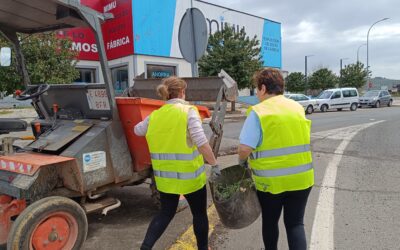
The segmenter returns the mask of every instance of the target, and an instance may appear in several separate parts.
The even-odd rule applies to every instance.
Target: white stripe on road
[[[364,129],[385,121],[379,121],[370,123],[325,131],[315,133],[311,134],[313,138],[340,139],[342,141],[336,149],[332,158],[326,169],[320,190],[312,230],[309,250],[334,250],[334,204],[335,186],[337,173],[337,169],[342,158],[344,151],[354,136],[359,132]]]

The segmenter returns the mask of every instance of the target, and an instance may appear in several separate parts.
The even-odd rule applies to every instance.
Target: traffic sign
[[[207,24],[205,17],[199,9],[195,8],[188,8],[182,19],[180,24],[178,38],[180,50],[182,55],[184,59],[192,64],[192,68],[197,72],[196,62],[202,57],[205,52],[207,45],[208,41],[208,37]]]

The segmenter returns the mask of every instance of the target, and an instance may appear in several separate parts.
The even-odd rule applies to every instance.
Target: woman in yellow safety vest
[[[262,232],[265,249],[277,249],[277,245],[279,233],[278,223],[283,208],[284,222],[287,234],[289,249],[306,250],[306,242],[303,219],[309,194],[314,183],[314,175],[310,145],[310,135],[311,121],[306,119],[303,107],[298,103],[283,96],[284,86],[284,81],[280,71],[273,69],[264,69],[254,75],[254,83],[260,103],[250,108],[240,135],[239,156],[240,165],[247,167],[247,163],[251,167],[262,211]]]
[[[185,102],[185,92],[187,85],[184,80],[176,77],[170,77],[163,80],[157,88],[158,94],[168,102],[159,109],[155,111],[143,121],[135,126],[134,131],[137,136],[145,136],[150,150],[152,165],[157,188],[160,194],[161,211],[151,222],[140,250],[151,249],[170,223],[176,213],[180,194],[184,195],[188,202],[193,216],[193,227],[199,250],[208,249],[208,222],[206,205],[207,200],[205,167],[203,157],[212,167],[212,175],[219,175],[219,170],[217,163],[202,127],[202,123],[197,109]]]

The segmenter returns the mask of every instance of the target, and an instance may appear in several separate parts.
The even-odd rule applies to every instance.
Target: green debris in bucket
[[[235,193],[240,192],[246,192],[247,189],[254,187],[254,184],[251,178],[246,178],[248,179],[243,179],[237,182],[228,184],[224,183],[216,183],[215,186],[215,192],[214,190],[215,198],[219,201],[223,201],[228,200],[233,197]]]

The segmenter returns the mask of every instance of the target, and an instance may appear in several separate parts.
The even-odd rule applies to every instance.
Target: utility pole
[[[367,86],[366,86],[368,91],[369,87],[369,74],[370,76],[369,71],[370,73],[369,68],[369,35],[370,31],[374,25],[378,23],[389,19],[390,18],[384,18],[382,19],[377,21],[371,25],[367,33]]]
[[[306,55],[305,58],[305,95],[307,95],[308,82],[307,71],[307,58],[315,55]]]
[[[366,46],[366,43],[365,43],[361,45],[360,45],[357,50],[357,64],[359,61],[359,51],[361,47]]]
[[[342,83],[342,64],[343,60],[349,59],[347,58],[341,58],[340,61],[340,81],[339,85],[343,84]]]

